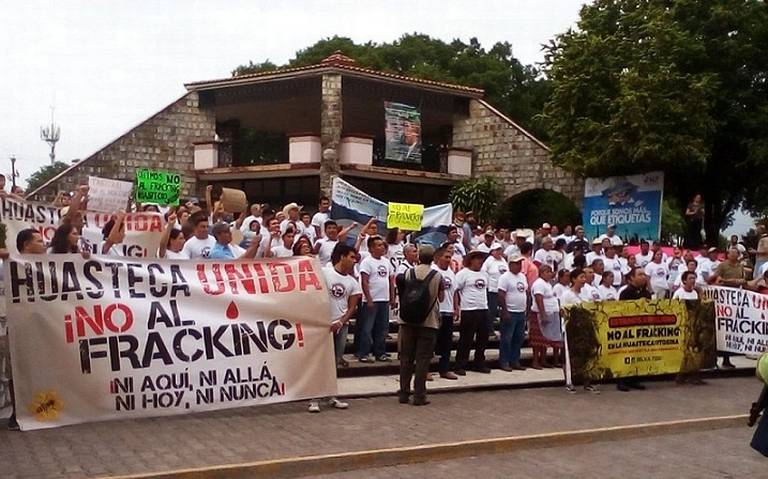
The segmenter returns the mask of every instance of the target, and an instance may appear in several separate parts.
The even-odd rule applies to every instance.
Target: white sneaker
[[[309,412],[314,413],[319,413],[321,410],[318,402],[316,401],[312,401],[309,405],[308,410]]]
[[[328,400],[328,405],[334,408],[339,409],[346,409],[349,407],[349,403],[343,402],[335,398],[332,398]],[[319,406],[318,409],[319,411]]]

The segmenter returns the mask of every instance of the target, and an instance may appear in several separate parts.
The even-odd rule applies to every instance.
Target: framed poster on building
[[[404,104],[392,102],[384,102],[385,116],[385,138],[386,142],[385,155],[386,160],[421,164],[421,114],[416,107]]]

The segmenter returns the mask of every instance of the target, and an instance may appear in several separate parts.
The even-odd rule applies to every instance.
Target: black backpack
[[[437,297],[432,301],[430,301],[430,282],[437,272],[434,270],[430,271],[424,279],[417,279],[415,269],[411,269],[403,275],[403,286],[400,292],[400,317],[405,323],[412,324],[418,324],[423,323],[437,302]]]

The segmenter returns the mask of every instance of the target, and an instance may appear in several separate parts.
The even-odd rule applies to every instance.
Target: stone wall
[[[87,176],[93,176],[134,182],[136,169],[147,168],[173,171],[180,174],[183,181],[182,196],[191,196],[200,195],[194,169],[194,143],[213,140],[215,133],[215,118],[212,111],[199,108],[199,100],[197,92],[190,92],[115,140],[91,156],[79,162],[57,179],[40,188],[31,199],[42,201],[51,201],[59,191],[73,191],[78,184],[87,184]]]
[[[485,102],[472,99],[470,103],[470,113],[468,118],[458,118],[454,121],[453,136],[453,146],[473,150],[472,176],[476,177],[481,176],[494,176],[503,184],[504,198],[532,189],[544,188],[559,192],[573,200],[577,205],[581,206],[584,189],[584,180],[552,164],[549,150],[540,142],[524,132],[521,128]]]

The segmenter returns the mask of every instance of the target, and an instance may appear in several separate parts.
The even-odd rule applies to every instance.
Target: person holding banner
[[[743,266],[739,259],[740,253],[737,248],[733,247],[728,250],[726,261],[719,264],[708,282],[711,284],[717,284],[723,286],[738,287],[744,287],[747,283]]]
[[[697,275],[696,272],[689,271],[685,271],[682,275],[681,279],[682,287],[678,288],[673,294],[672,298],[678,300],[699,300],[699,295],[695,288]]]
[[[21,230],[17,235],[16,240],[16,248],[19,253],[25,255],[42,255],[46,254],[46,247],[42,236],[37,230],[30,228]],[[10,374],[8,384],[11,400],[12,411],[8,421],[8,429],[14,431],[20,430],[16,417],[16,408],[12,370],[8,369]],[[3,249],[0,252],[0,257],[3,261],[7,260],[9,256],[7,251]],[[6,360],[10,363],[10,348],[8,348]],[[10,336],[8,339],[10,345]]]
[[[324,234],[314,245],[313,251],[318,257],[322,265],[326,265],[330,264],[332,252],[340,240],[344,240],[350,230],[357,226],[356,222],[351,223],[350,225],[340,231],[337,223],[333,220],[326,220],[323,226],[324,230]]]
[[[115,256],[124,256],[123,252],[120,247],[125,237],[125,227],[124,223],[126,212],[119,211],[106,223],[102,230],[102,233],[104,240],[99,248],[100,254]]]
[[[232,233],[229,225],[224,222],[218,222],[213,227],[213,235],[216,241],[208,256],[208,259],[229,259],[234,260],[242,258],[251,259],[255,258],[257,252],[259,247],[259,242],[252,242],[247,251],[232,242]]]
[[[166,227],[161,238],[158,250],[158,257],[170,259],[190,259],[183,251],[185,241],[185,236],[182,229],[177,228],[177,222],[178,218],[176,214],[172,213],[168,215]]]
[[[78,253],[81,249],[81,237],[78,228],[71,224],[65,224],[57,227],[50,244],[49,253],[56,254]]]
[[[326,266],[323,271],[329,294],[331,313],[331,321],[330,331],[333,335],[333,339],[336,367],[342,363],[344,350],[348,333],[348,325],[350,320],[356,312],[362,293],[359,282],[353,275],[357,257],[357,253],[355,249],[344,243],[338,243],[331,254],[332,266]],[[327,399],[327,403],[330,407],[338,409],[347,409],[349,404],[333,397]],[[308,407],[308,412],[315,413],[320,412],[320,400],[312,399]]]
[[[638,266],[632,269],[628,275],[626,287],[622,290],[619,296],[619,300],[636,300],[643,299],[652,300],[651,292],[648,289],[648,279],[643,268]],[[639,382],[635,377],[627,377],[617,381],[617,388],[619,391],[626,392],[632,389],[642,390],[646,389],[644,385]]]
[[[193,236],[187,240],[183,248],[182,253],[190,259],[207,258],[210,253],[211,249],[215,246],[216,242],[215,238],[208,233],[209,229],[208,215],[205,212],[201,211],[194,214],[190,217],[190,222],[193,226]]]

